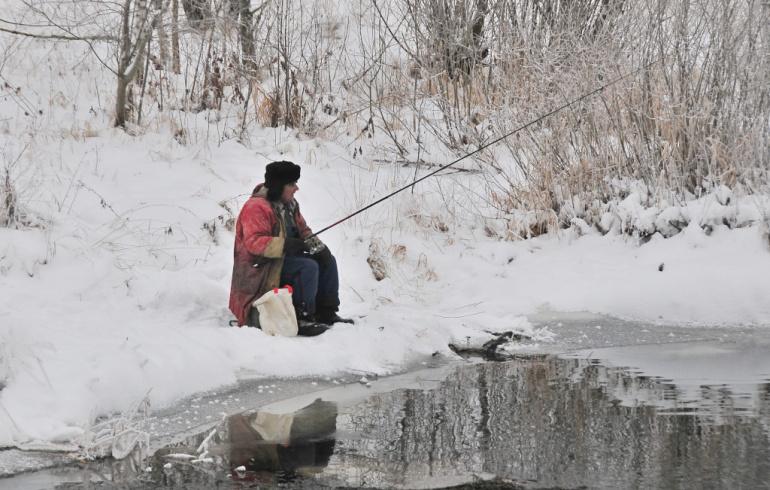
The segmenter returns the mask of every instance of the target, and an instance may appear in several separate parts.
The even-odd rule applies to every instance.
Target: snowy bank
[[[288,140],[285,145],[257,153],[231,141],[211,150],[208,158],[197,157],[186,148],[148,137],[119,143],[110,135],[88,141],[79,151],[102,158],[78,159],[77,169],[64,166],[41,176],[34,192],[55,197],[35,210],[51,225],[24,229],[0,229],[0,329],[3,389],[0,393],[0,446],[71,448],[92,416],[120,412],[149,392],[153,406],[164,406],[192,393],[235,382],[242,377],[280,376],[295,377],[349,371],[385,374],[398,372],[408,361],[438,352],[451,357],[448,343],[481,342],[492,332],[515,330],[546,344],[554,335],[546,330],[534,331],[525,316],[536,311],[588,311],[651,321],[703,325],[730,324],[770,325],[770,255],[757,226],[731,230],[716,225],[709,236],[695,224],[666,240],[657,235],[644,245],[626,235],[590,233],[580,237],[575,229],[518,243],[497,240],[478,230],[418,230],[408,218],[387,222],[389,215],[423,205],[409,193],[323,234],[341,264],[343,313],[357,318],[356,325],[339,325],[319,338],[272,338],[255,329],[230,327],[227,302],[232,261],[232,221],[254,184],[260,182],[266,162],[290,157],[304,166],[298,199],[311,226],[317,230],[350,213],[377,192],[379,173],[349,165],[335,146],[321,142]],[[387,276],[378,282],[368,259],[375,255],[381,260]]]

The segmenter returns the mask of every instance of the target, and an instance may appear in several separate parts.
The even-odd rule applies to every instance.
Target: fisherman
[[[253,302],[268,291],[286,285],[293,287],[292,300],[298,320],[298,335],[317,335],[335,323],[354,323],[338,316],[339,300],[339,280],[336,260],[328,248],[316,237],[306,239],[313,234],[301,213],[294,195],[299,190],[300,166],[288,161],[278,161],[267,164],[263,183],[258,184],[240,212],[236,225],[233,272],[229,305],[239,324],[259,327],[258,311]]]

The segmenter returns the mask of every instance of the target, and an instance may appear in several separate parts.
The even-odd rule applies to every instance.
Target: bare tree
[[[211,14],[207,0],[182,0],[182,5],[186,16],[192,27],[196,29],[204,28],[208,19],[211,19]]]
[[[131,0],[125,0],[121,25],[121,33],[116,74],[118,82],[116,94],[116,126],[126,126],[126,93],[128,85],[133,79],[143,62],[147,45],[152,35],[154,26],[162,16],[162,10],[151,10],[147,0],[137,0],[134,9],[131,8]]]
[[[172,21],[171,26],[172,32],[171,37],[173,72],[176,74],[180,74],[181,67],[180,66],[179,30],[179,0],[172,0],[171,13],[172,11]]]
[[[162,0],[153,0],[152,4],[145,0],[124,0],[118,9],[114,3],[90,2],[61,2],[57,0],[31,0],[25,3],[29,13],[33,15],[39,20],[38,24],[23,23],[24,29],[2,29],[18,35],[45,39],[88,42],[93,52],[103,64],[115,74],[117,81],[115,113],[117,126],[124,126],[126,122],[126,93],[129,83],[133,80],[144,60],[148,43],[152,35],[154,27],[161,18],[164,4]],[[96,46],[101,43],[106,43],[113,50],[116,60],[114,64],[108,61]],[[8,25],[23,25],[9,20],[2,20]]]
[[[257,67],[257,50],[254,29],[254,11],[251,10],[250,0],[237,0],[234,6],[235,10],[234,15],[237,21],[238,29],[238,36],[241,47],[242,57],[242,61],[248,74],[253,75]],[[266,3],[264,3],[255,11],[260,11],[265,7]]]
[[[727,0],[640,0],[420,0],[355,2],[356,14],[340,13],[322,3],[303,0],[264,1],[254,6],[247,0],[182,0],[182,7],[193,30],[178,27],[178,4],[172,3],[171,49],[175,73],[184,72],[184,110],[218,110],[237,107],[239,133],[247,126],[248,103],[262,124],[296,129],[314,135],[326,130],[345,140],[353,157],[374,150],[382,160],[421,162],[428,144],[461,156],[626,73],[634,75],[522,131],[474,157],[473,171],[483,171],[488,185],[483,196],[491,217],[507,222],[509,236],[530,235],[580,218],[607,232],[600,217],[634,189],[643,189],[643,206],[702,195],[717,187],[766,189],[770,148],[768,124],[770,72],[770,2]],[[40,38],[85,41],[117,77],[116,124],[131,120],[130,88],[157,32],[160,58],[165,66],[167,42],[161,20],[166,5],[179,0],[121,0],[119,4],[93,1],[26,0],[25,7],[40,20],[36,29],[6,22],[4,30]],[[343,41],[340,18],[360,24],[357,44]],[[537,217],[517,223],[511,216],[521,212]],[[375,131],[385,132],[389,141],[374,137]],[[353,45],[361,56],[346,56]],[[179,34],[185,37],[181,62]]]
[[[733,189],[766,187],[770,140],[768,128],[770,68],[767,56],[770,3],[711,0],[626,2],[621,0],[415,0],[388,4],[372,0],[384,29],[379,32],[388,48],[376,76],[362,79],[361,91],[372,95],[376,126],[386,129],[403,156],[425,140],[425,131],[459,156],[626,73],[635,75],[499,143],[494,151],[475,155],[476,163],[489,166],[487,205],[511,223],[510,236],[526,236],[569,224],[577,216],[608,232],[599,222],[615,200],[624,198],[634,189],[642,189],[642,205],[655,206],[656,199],[683,200],[703,194],[720,185]],[[522,211],[536,217],[517,223],[509,217]],[[402,105],[384,111],[392,97],[399,96]],[[419,124],[402,124],[411,117]]]

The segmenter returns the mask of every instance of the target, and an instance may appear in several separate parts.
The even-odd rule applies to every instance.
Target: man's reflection
[[[335,442],[336,419],[338,412],[335,404],[317,399],[311,404],[292,414],[273,414],[265,412],[259,412],[251,414],[237,414],[228,419],[228,424],[230,447],[230,465],[233,479],[243,481],[278,482],[281,483],[291,481],[300,476],[305,477],[321,471],[326,467],[333,453]],[[235,471],[241,466],[245,467],[245,471]]]

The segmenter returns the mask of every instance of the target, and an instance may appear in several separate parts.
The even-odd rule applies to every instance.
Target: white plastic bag
[[[266,333],[273,336],[277,335],[287,337],[293,337],[297,335],[298,327],[295,311],[292,301],[292,288],[289,286],[269,291],[255,301],[253,304],[258,310],[259,314],[259,326]]]

